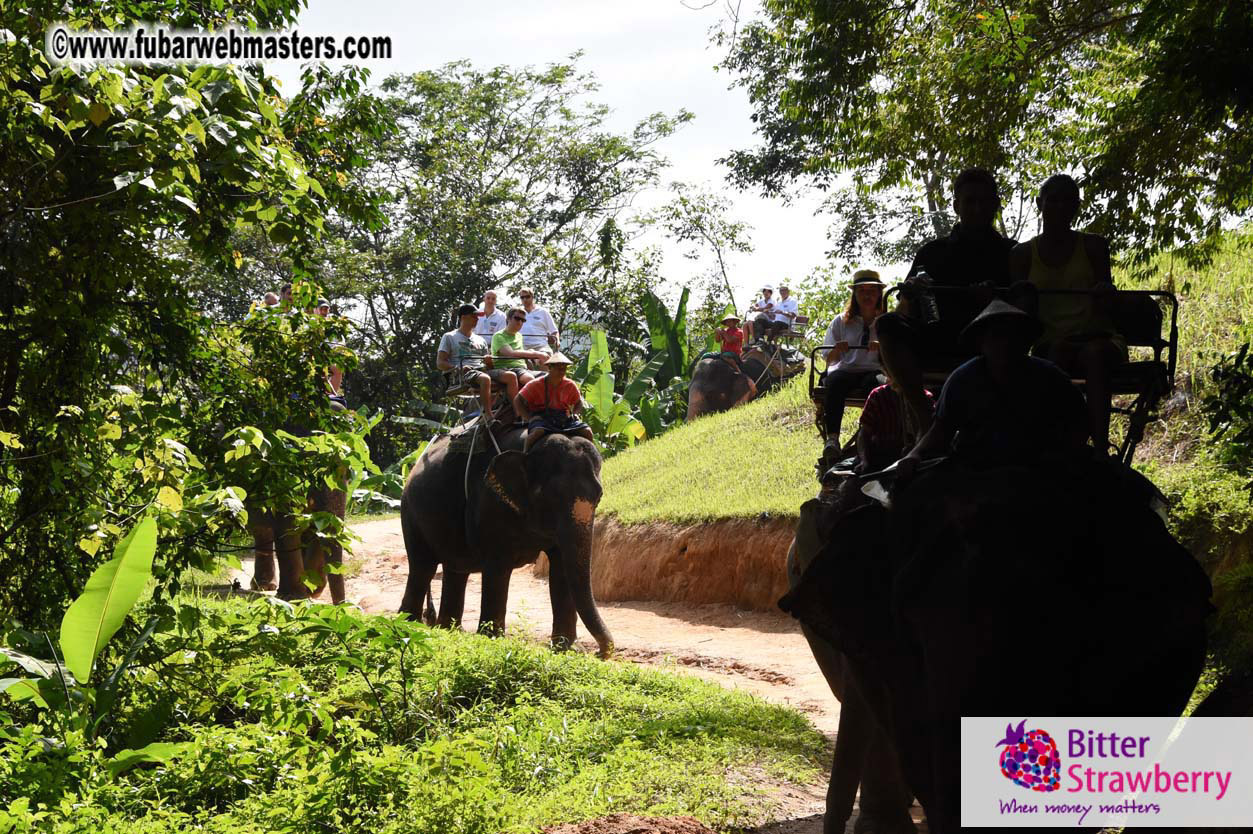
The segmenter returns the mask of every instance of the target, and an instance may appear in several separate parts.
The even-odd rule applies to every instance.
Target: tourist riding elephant
[[[802,511],[819,515],[820,549],[798,585],[780,604],[845,654],[860,689],[893,740],[906,782],[925,808],[931,832],[957,832],[960,818],[959,716],[1176,716],[1187,703],[1203,664],[1209,583],[1197,562],[1172,538],[1146,498],[1146,481],[1118,464],[1090,462],[1045,470],[1008,467],[975,471],[946,463],[892,490],[890,510],[866,500],[854,483]]]
[[[549,587],[553,613],[552,643],[559,649],[576,642],[576,613],[597,641],[602,657],[611,654],[613,642],[593,599],[590,576],[595,512],[603,491],[599,478],[601,458],[594,444],[583,438],[549,433],[523,454],[524,431],[514,427],[498,440],[500,453],[491,441],[479,436],[474,455],[467,455],[467,438],[440,437],[432,441],[409,474],[402,494],[401,519],[410,572],[400,612],[435,621],[430,583],[439,564],[444,568],[438,623],[446,628],[461,620],[468,574],[483,572],[479,631],[495,631],[504,627],[511,570],[535,562],[542,550],[550,561]]]

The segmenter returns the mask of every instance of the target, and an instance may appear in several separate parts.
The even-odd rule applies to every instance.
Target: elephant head
[[[548,554],[551,566],[549,582],[554,583],[555,640],[573,642],[573,615],[575,611],[597,642],[602,656],[612,652],[612,638],[599,613],[591,591],[591,566],[595,512],[603,492],[599,478],[601,458],[593,443],[583,439],[550,434],[534,446],[528,454],[508,449],[496,456],[488,467],[478,501],[467,506],[468,533],[481,546],[501,548],[509,540],[515,541],[520,554],[536,542]],[[570,605],[568,628],[562,628],[562,603]],[[491,543],[481,541],[490,535]]]
[[[706,414],[725,411],[751,398],[751,391],[748,375],[759,376],[764,369],[764,365],[745,363],[745,372],[741,373],[721,358],[707,358],[698,362],[692,373],[688,393],[687,421]],[[763,378],[762,386],[767,383]]]

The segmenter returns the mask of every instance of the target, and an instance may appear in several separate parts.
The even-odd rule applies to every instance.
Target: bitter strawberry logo
[[[1011,723],[1006,726],[1006,737],[996,745],[1006,745],[1000,756],[1001,773],[1016,784],[1034,791],[1049,792],[1058,790],[1060,785],[1060,759],[1056,743],[1046,731],[1038,729],[1023,732],[1026,724],[1025,718],[1015,729]]]

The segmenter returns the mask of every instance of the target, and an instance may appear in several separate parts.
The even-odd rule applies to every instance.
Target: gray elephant
[[[256,590],[277,590],[278,598],[291,600],[318,596],[329,584],[332,603],[343,603],[346,597],[345,581],[342,571],[342,547],[339,543],[325,544],[309,531],[303,536],[295,530],[292,517],[266,512],[250,512],[249,530],[254,538],[254,574],[251,585]],[[343,521],[346,513],[346,491],[322,487],[310,493],[309,512],[330,512]],[[309,574],[316,579],[316,587],[310,590],[303,580]],[[277,582],[275,575],[276,560],[278,569]],[[337,567],[327,571],[327,564]]]
[[[512,427],[493,444],[479,436],[477,444],[467,444],[467,435],[434,439],[409,474],[402,494],[401,519],[410,572],[400,612],[448,627],[461,620],[468,574],[483,573],[479,632],[499,632],[505,621],[510,576],[513,569],[535,562],[542,550],[550,561],[549,587],[553,613],[552,644],[563,649],[575,643],[577,619],[581,619],[599,646],[601,657],[612,653],[613,641],[593,598],[590,575],[595,514],[603,490],[599,479],[601,456],[591,440],[561,435],[547,435],[523,454],[524,430]],[[438,619],[431,598],[431,581],[439,565],[444,571]]]
[[[852,483],[824,502],[809,502],[801,512],[819,532],[819,548],[796,588],[780,604],[845,655],[853,676],[894,744],[907,784],[924,806],[931,831],[946,834],[960,829],[960,715],[1177,715],[1186,704],[1203,665],[1210,584],[1197,563],[1171,536],[1146,500],[1136,475],[1109,461],[1043,471],[1015,468],[968,470],[947,463],[892,491],[891,510],[865,500]]]
[[[702,357],[692,366],[688,394],[688,409],[686,419],[690,421],[702,415],[726,411],[767,392],[803,368],[803,356],[789,348],[756,344],[746,348],[742,358],[743,372],[721,357]]]

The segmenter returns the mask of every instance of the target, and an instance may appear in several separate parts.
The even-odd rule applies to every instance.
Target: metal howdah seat
[[[1111,394],[1134,397],[1128,406],[1111,406],[1111,413],[1128,417],[1127,431],[1118,450],[1118,458],[1124,463],[1129,464],[1149,422],[1155,418],[1158,405],[1173,392],[1178,342],[1178,300],[1174,294],[1166,291],[1116,290],[1109,296],[1109,313],[1116,329],[1126,342],[1131,360],[1115,369],[1111,384]],[[823,420],[824,394],[816,366],[817,356],[833,349],[833,345],[822,344],[810,351],[809,390],[815,409],[815,420],[825,440],[825,429]],[[953,369],[929,369],[923,368],[924,383],[937,395]],[[1097,290],[1038,290],[1037,295],[1107,295]],[[988,292],[982,288],[934,286],[934,290],[944,292]],[[864,406],[864,397],[846,398],[846,406]],[[1083,389],[1086,380],[1072,376],[1074,383]],[[1004,295],[1007,291],[999,288],[995,294]],[[851,345],[849,349],[866,349]]]

